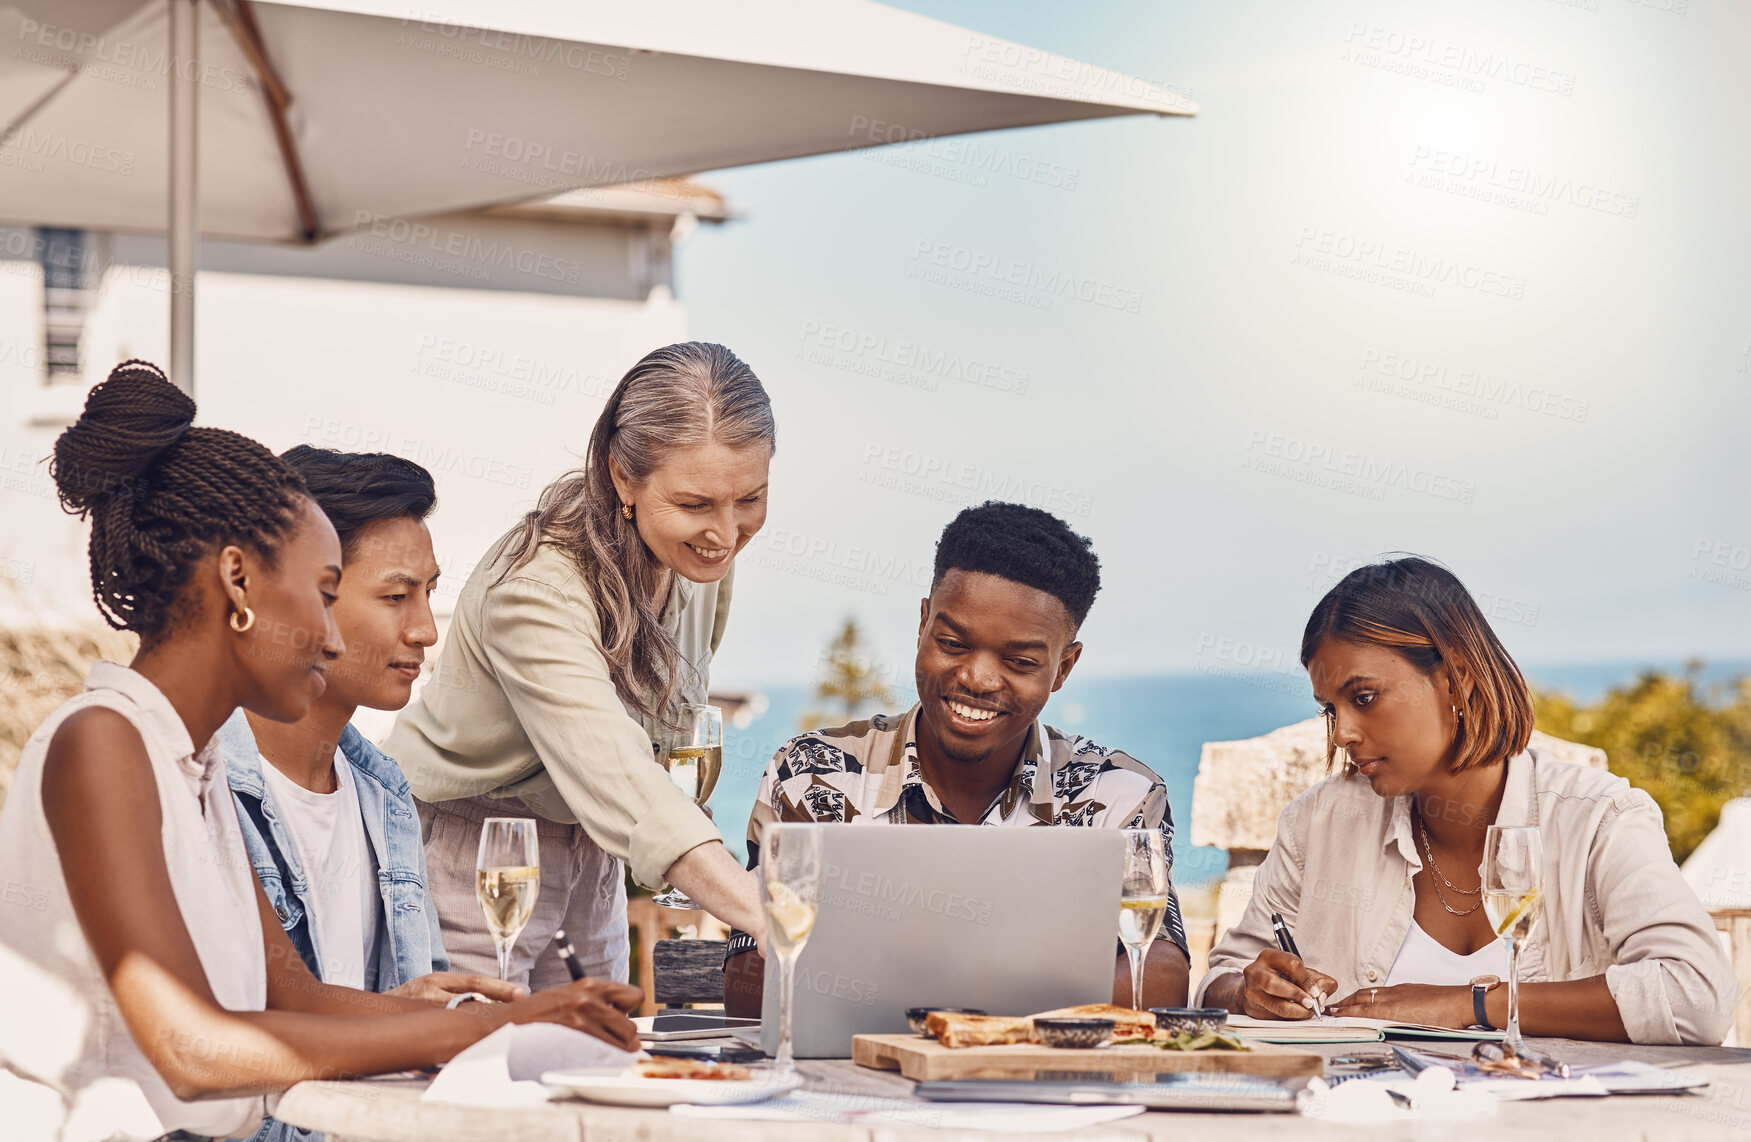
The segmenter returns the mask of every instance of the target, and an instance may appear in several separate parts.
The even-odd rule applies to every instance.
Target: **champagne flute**
[[[667,743],[657,759],[675,784],[701,807],[707,803],[721,774],[722,764],[722,712],[715,706],[688,704],[678,710],[679,726],[667,736]],[[671,887],[655,897],[655,903],[665,908],[698,909],[698,905],[679,889]]]
[[[1150,947],[1162,928],[1167,910],[1170,886],[1165,838],[1159,829],[1124,829],[1125,857],[1119,921],[1120,938],[1127,951],[1132,975],[1132,1002],[1135,1009],[1146,1010],[1142,997],[1146,958]]]
[[[1518,961],[1520,949],[1541,913],[1543,856],[1541,836],[1536,826],[1491,826],[1487,830],[1483,874],[1483,907],[1494,929],[1505,940],[1509,957],[1508,976],[1508,1023],[1503,1048],[1515,1058],[1525,1058],[1526,1048],[1519,1026],[1518,987]]]
[[[488,818],[483,824],[477,860],[477,894],[495,943],[501,980],[509,980],[510,954],[516,940],[530,918],[539,893],[540,875],[536,821],[526,818]]]
[[[820,904],[822,875],[822,834],[818,825],[769,822],[762,832],[759,871],[762,903],[767,929],[767,945],[777,957],[780,974],[779,1011],[779,1046],[773,1070],[782,1077],[798,1076],[793,1056],[792,1021],[796,963],[815,922]]]

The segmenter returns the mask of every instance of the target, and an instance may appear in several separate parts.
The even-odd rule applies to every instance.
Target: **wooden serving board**
[[[934,1040],[911,1034],[862,1034],[853,1037],[853,1061],[874,1069],[899,1070],[903,1077],[916,1081],[970,1078],[1044,1078],[1044,1072],[1107,1073],[1130,1076],[1175,1072],[1228,1073],[1275,1077],[1323,1075],[1324,1057],[1319,1054],[1284,1046],[1252,1042],[1250,1050],[1175,1051],[1143,1046],[1126,1046],[1089,1049],[1050,1048],[1036,1044],[1013,1044],[949,1049]]]

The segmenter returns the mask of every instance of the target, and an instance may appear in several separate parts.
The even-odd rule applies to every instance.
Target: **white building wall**
[[[667,288],[666,232],[655,273],[646,255],[654,244],[631,240],[626,227],[581,227],[574,224],[518,233],[524,242],[577,256],[592,287],[618,296],[520,291],[502,276],[481,289],[309,276],[310,263],[290,263],[300,274],[204,270],[197,283],[196,374],[197,423],[240,431],[279,451],[299,443],[402,454],[432,469],[440,497],[432,528],[445,579],[439,606],[446,613],[474,561],[556,475],[580,461],[594,421],[614,383],[644,352],[686,337],[686,313]],[[34,624],[92,620],[83,526],[60,511],[44,460],[83,402],[83,385],[44,386],[41,365],[41,275],[29,260],[0,260],[0,623]],[[163,271],[140,260],[110,265],[83,339],[86,383],[97,381],[121,359],[134,355],[164,363],[168,316]],[[296,251],[264,250],[258,262],[282,270]],[[232,267],[249,263],[247,247],[230,247],[218,261]],[[357,279],[357,252],[314,253],[314,257],[345,258]]]

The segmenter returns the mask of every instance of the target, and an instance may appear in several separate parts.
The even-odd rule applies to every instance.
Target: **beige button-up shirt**
[[[1497,823],[1539,825],[1544,843],[1544,899],[1542,913],[1520,955],[1522,981],[1567,981],[1603,974],[1631,1039],[1638,1043],[1720,1043],[1730,1029],[1739,986],[1710,919],[1673,862],[1660,811],[1649,795],[1608,772],[1549,760],[1531,750],[1511,758]],[[1413,919],[1413,875],[1423,867],[1411,827],[1408,796],[1381,799],[1361,776],[1329,777],[1293,801],[1280,816],[1276,838],[1256,877],[1253,895],[1240,923],[1226,933],[1210,954],[1210,970],[1197,987],[1195,1004],[1218,976],[1243,970],[1265,948],[1274,947],[1270,913],[1282,913],[1307,964],[1337,979],[1340,995],[1384,982]]]
[[[529,562],[498,583],[505,557],[476,566],[462,593],[433,675],[398,720],[383,747],[402,767],[416,796],[427,803],[485,795],[515,800],[540,818],[579,825],[607,852],[627,861],[640,884],[659,885],[673,862],[693,847],[720,838],[717,829],[654,761],[653,743],[661,738],[661,728],[622,704],[599,646],[600,626],[594,597],[570,557],[546,542]],[[710,661],[724,630],[734,568],[717,584],[699,585],[675,575],[662,624],[678,641],[683,661],[680,700],[704,702]]]

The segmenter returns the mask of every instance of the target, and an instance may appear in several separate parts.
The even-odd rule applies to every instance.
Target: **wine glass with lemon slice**
[[[477,894],[497,951],[500,980],[509,980],[510,954],[517,938],[531,917],[539,893],[540,875],[536,821],[525,818],[488,818],[483,824],[477,859]]]
[[[792,1019],[796,962],[815,923],[820,903],[822,876],[822,831],[817,825],[769,822],[762,832],[759,869],[762,903],[767,932],[767,946],[776,957],[780,972],[779,1013],[779,1045],[773,1069],[784,1077],[797,1076],[792,1044]]]
[[[1495,931],[1506,943],[1509,959],[1507,983],[1509,1008],[1504,1049],[1516,1058],[1524,1057],[1525,1047],[1519,1024],[1518,991],[1518,961],[1520,948],[1529,935],[1541,912],[1543,883],[1542,839],[1536,826],[1490,826],[1486,835],[1483,876],[1483,907]]]

